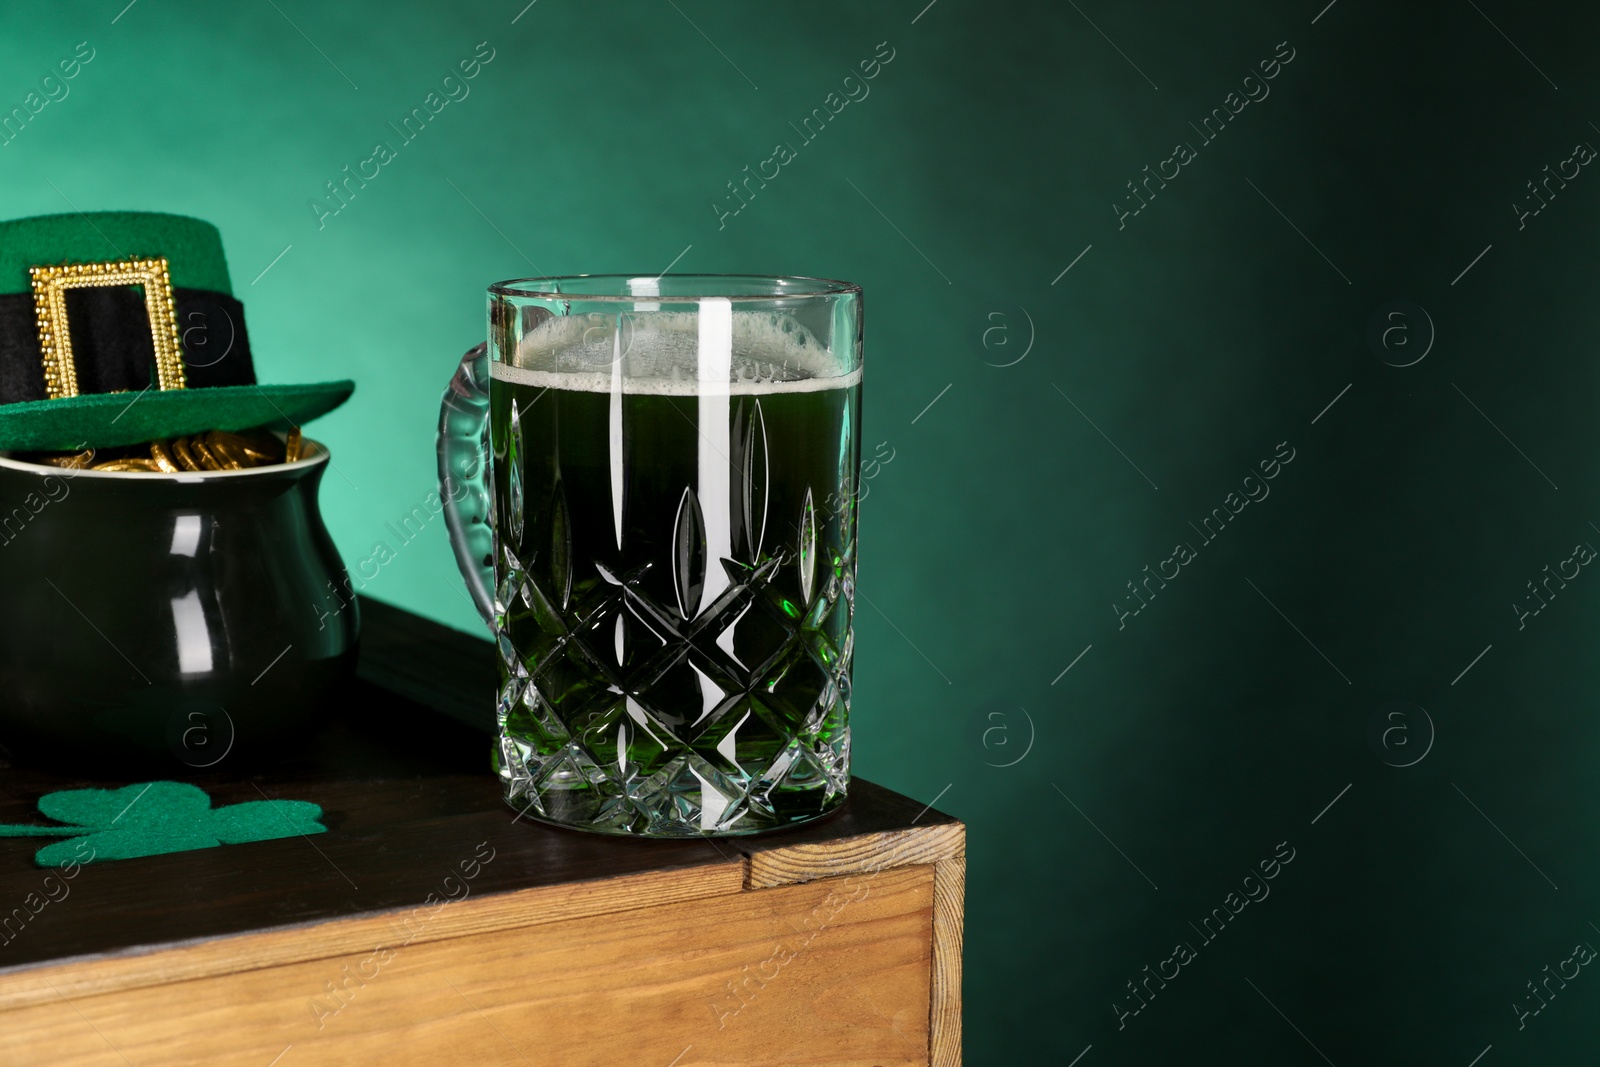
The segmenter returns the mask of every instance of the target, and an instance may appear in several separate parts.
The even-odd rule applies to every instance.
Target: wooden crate
[[[846,809],[814,825],[754,838],[659,843],[607,838],[516,820],[487,770],[485,726],[494,682],[488,646],[388,606],[366,600],[362,675],[344,713],[302,758],[252,774],[195,778],[219,805],[274,796],[321,803],[328,833],[87,866],[48,893],[30,855],[44,839],[0,839],[0,918],[23,911],[0,935],[0,1061],[6,1064],[285,1067],[374,1063],[427,1065],[861,1065],[959,1065],[964,826],[952,818],[858,778]],[[21,770],[0,771],[0,822],[41,822],[33,807],[43,792],[99,784]]]

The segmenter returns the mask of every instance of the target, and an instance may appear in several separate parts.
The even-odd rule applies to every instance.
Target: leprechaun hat
[[[219,232],[209,223],[182,216],[139,211],[42,216],[0,223],[0,451],[46,451],[106,448],[204,432],[296,427],[341,405],[355,389],[350,380],[300,385],[258,385],[241,303],[233,296]]]

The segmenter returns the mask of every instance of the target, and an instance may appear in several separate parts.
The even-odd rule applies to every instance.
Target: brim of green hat
[[[257,428],[282,429],[301,425],[338,407],[353,393],[355,383],[347,381],[292,385],[251,385],[97,394],[0,405],[0,451],[61,451],[122,446],[214,430],[235,431]]]

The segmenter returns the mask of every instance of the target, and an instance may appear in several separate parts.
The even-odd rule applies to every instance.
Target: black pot
[[[244,470],[173,475],[66,470],[0,457],[0,741],[18,761],[104,774],[229,768],[293,751],[326,719],[329,703],[353,674],[360,622],[345,570],[317,509],[317,491],[329,456],[324,448],[307,440],[307,457],[295,463]]]

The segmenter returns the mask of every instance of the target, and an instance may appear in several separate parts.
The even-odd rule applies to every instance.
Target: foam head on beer
[[[765,310],[743,311],[726,301],[702,301],[697,310],[551,316],[526,326],[515,351],[514,364],[496,363],[492,373],[497,379],[542,387],[610,393],[619,370],[625,392],[684,396],[706,391],[713,382],[725,380],[732,394],[798,392],[847,387],[860,381],[861,369],[848,367],[848,357],[834,352],[791,315]]]

